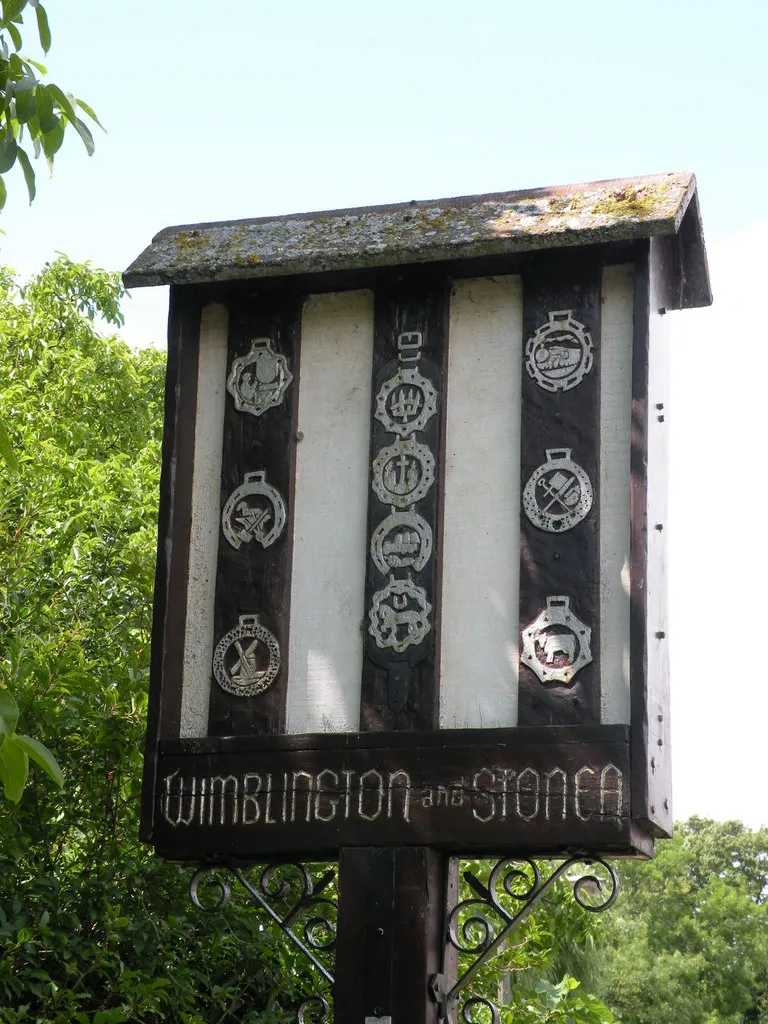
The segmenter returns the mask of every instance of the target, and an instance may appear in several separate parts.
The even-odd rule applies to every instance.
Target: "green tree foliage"
[[[599,974],[599,946],[601,929],[599,917],[579,907],[574,900],[570,884],[563,878],[550,891],[545,900],[510,936],[473,980],[470,993],[487,997],[498,1006],[502,1024],[616,1024],[611,1011],[591,991]],[[494,893],[507,913],[513,918],[524,905],[514,894],[520,896],[534,884],[531,871],[519,862],[510,862],[509,867],[522,872],[506,889],[504,883],[505,870],[499,877]],[[477,861],[463,864],[484,886],[488,885],[492,862]],[[481,941],[483,928],[470,925],[470,932],[463,936],[464,941]],[[478,895],[462,881],[461,899],[466,901]],[[546,879],[557,865],[540,863],[541,876]],[[472,916],[471,908],[459,920],[458,936],[462,937],[462,924]],[[602,903],[611,890],[603,889],[596,902]],[[465,969],[475,957],[469,956]]]
[[[677,827],[673,840],[658,844],[656,859],[646,863],[629,863],[621,867],[622,897],[604,922],[608,945],[602,957],[607,969],[599,992],[624,1024],[740,1024],[768,1022],[768,830],[751,832],[738,822],[720,823],[695,817]]]
[[[0,817],[0,1024],[282,1024],[291,1020],[307,981],[306,967],[279,933],[235,894],[229,907],[207,916],[191,907],[186,891],[190,872],[159,862],[138,841],[138,807],[146,700],[165,357],[153,349],[135,352],[102,331],[122,324],[117,277],[61,258],[23,287],[8,270],[0,270],[0,409],[13,459],[0,462],[0,753],[10,740],[32,762],[26,791],[7,787]],[[500,1004],[500,1024],[768,1024],[768,831],[750,832],[741,825],[690,819],[649,863],[621,865],[623,894],[610,912],[596,917],[577,908],[566,886],[556,889],[478,977],[475,989]],[[475,862],[473,872],[487,884],[489,866]],[[64,790],[58,789],[57,761],[65,767]]]
[[[26,143],[30,146],[33,159],[44,155],[50,170],[68,127],[79,135],[89,155],[95,150],[91,130],[79,115],[80,110],[98,125],[98,119],[89,105],[51,82],[41,81],[47,72],[45,66],[21,54],[24,17],[34,13],[36,32],[42,51],[47,54],[51,45],[51,34],[46,10],[38,0],[1,0],[0,37],[0,209],[5,205],[7,191],[4,177],[17,163],[23,175],[31,203],[36,195],[35,175]]]
[[[191,1024],[288,1021],[277,1000],[293,1007],[301,969],[289,949],[235,899],[227,910],[209,916],[192,909],[186,892],[190,873],[158,862],[139,842],[137,814],[145,717],[165,357],[153,349],[134,352],[117,339],[101,336],[99,325],[119,325],[121,288],[116,277],[61,258],[22,288],[8,271],[0,271],[0,405],[18,463],[18,473],[0,461],[0,683],[17,704],[25,731],[46,745],[65,768],[64,790],[35,765],[19,805],[4,802],[0,819],[0,1023],[117,1024],[124,1022]],[[14,718],[13,705],[1,699],[3,719]]]

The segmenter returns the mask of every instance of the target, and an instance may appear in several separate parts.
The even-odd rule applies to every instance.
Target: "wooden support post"
[[[438,1024],[438,1008],[429,991],[429,980],[435,973],[452,973],[450,953],[446,958],[445,925],[448,898],[456,902],[456,861],[429,848],[342,848],[339,863],[339,904],[334,1001],[334,1024]]]

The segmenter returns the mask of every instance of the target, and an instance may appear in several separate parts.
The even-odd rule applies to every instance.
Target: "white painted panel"
[[[629,663],[630,631],[630,603],[629,590],[631,394],[633,319],[633,269],[631,265],[606,266],[603,276],[601,342],[600,427],[600,644],[601,722],[605,724],[621,724],[630,722]]]
[[[373,295],[368,291],[310,296],[303,313],[299,389],[299,428],[304,438],[297,444],[294,507],[293,556],[287,706],[288,733],[357,731],[359,725],[366,556],[373,332]]]
[[[442,728],[513,726],[517,724],[520,480],[520,414],[522,335],[522,288],[519,276],[460,281],[451,300],[447,400],[440,663],[440,720]]]
[[[228,314],[224,305],[212,304],[203,309],[201,318],[192,489],[192,503],[180,729],[181,737],[204,737],[207,733],[213,646],[214,608],[219,529],[222,450],[226,386]]]

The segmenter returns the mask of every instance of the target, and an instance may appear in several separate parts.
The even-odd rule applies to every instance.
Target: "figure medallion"
[[[592,485],[585,471],[571,459],[571,448],[546,449],[547,461],[537,468],[526,483],[522,497],[524,511],[532,523],[540,529],[550,532],[562,532],[570,529],[583,520],[591,509],[594,497]]]
[[[435,459],[428,447],[411,439],[398,441],[380,450],[373,463],[372,487],[379,500],[388,505],[403,509],[408,507],[420,500],[427,494],[435,479]]]
[[[548,596],[546,600],[546,607],[532,623],[522,631],[523,644],[522,662],[534,672],[542,683],[555,682],[571,685],[578,672],[593,660],[590,647],[591,631],[570,609],[570,599],[565,596]]]
[[[410,579],[398,580],[391,578],[385,587],[373,595],[371,608],[369,612],[369,632],[378,647],[384,649],[389,648],[398,653],[402,653],[412,646],[417,645],[423,641],[431,628],[429,617],[432,607],[423,588],[414,584]]]
[[[274,543],[282,534],[286,521],[286,508],[283,498],[275,488],[267,483],[264,470],[245,474],[243,482],[229,497],[222,512],[222,529],[227,540],[235,549],[239,549],[241,544],[255,541],[265,548]]]
[[[261,415],[270,408],[278,405],[282,400],[286,390],[293,379],[286,358],[272,350],[270,338],[260,338],[252,340],[250,352],[245,356],[234,359],[227,383],[227,389],[233,397],[236,409],[257,416]]]

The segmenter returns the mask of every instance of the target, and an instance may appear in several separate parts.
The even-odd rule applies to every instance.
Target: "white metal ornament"
[[[525,350],[526,368],[529,374],[544,390],[552,392],[565,391],[577,386],[590,371],[593,364],[593,342],[585,326],[573,318],[571,309],[548,312],[549,321],[537,329],[527,342]]]
[[[213,661],[214,676],[221,687],[227,692],[237,696],[252,696],[261,694],[269,688],[277,677],[282,662],[278,641],[270,631],[260,624],[258,614],[246,614],[239,617],[239,624],[222,637],[215,650]]]
[[[255,541],[265,548],[274,543],[282,534],[286,521],[286,508],[283,498],[277,490],[267,482],[265,471],[245,473],[243,482],[229,497],[222,512],[222,529],[227,540],[235,549],[239,549],[241,544]]]
[[[435,479],[435,459],[428,447],[411,439],[398,441],[380,450],[373,463],[372,487],[379,500],[388,505],[403,509],[407,508],[423,498],[427,494]]]
[[[423,569],[432,553],[433,541],[432,531],[425,519],[413,511],[393,512],[379,524],[371,537],[371,556],[378,570],[384,575],[393,570],[406,568],[417,572]]]
[[[571,448],[546,449],[547,461],[535,470],[525,485],[522,499],[524,511],[533,524],[544,531],[553,532],[563,532],[572,528],[584,519],[591,509],[594,499],[593,488],[585,471],[571,459]]]
[[[416,431],[424,430],[428,421],[437,411],[437,394],[431,382],[414,367],[399,368],[393,377],[383,383],[377,396],[375,416],[388,432],[397,434],[404,438]]]
[[[286,358],[272,350],[270,338],[258,338],[251,341],[251,351],[245,356],[234,359],[227,383],[227,389],[233,397],[236,409],[257,416],[261,415],[270,408],[280,404],[287,388],[293,379]]]
[[[385,587],[373,595],[371,608],[369,612],[369,632],[379,648],[385,649],[389,648],[398,653],[404,653],[409,647],[417,645],[423,641],[431,628],[429,617],[432,607],[423,588],[416,585],[409,579],[401,580],[391,578]]]
[[[546,597],[546,607],[532,623],[522,631],[523,644],[522,660],[537,676],[541,682],[556,682],[571,685],[579,671],[593,660],[590,647],[591,637],[591,628],[585,625],[570,609],[570,597],[558,595]]]

